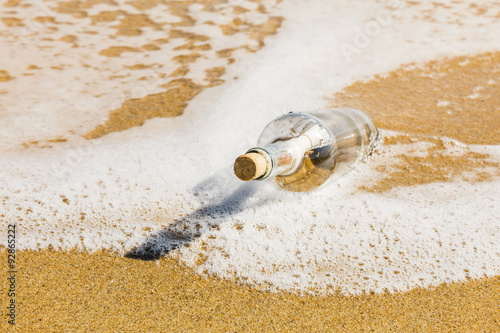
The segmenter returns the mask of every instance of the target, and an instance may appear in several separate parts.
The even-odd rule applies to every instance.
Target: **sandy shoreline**
[[[208,278],[195,273],[192,269],[171,258],[163,257],[156,261],[144,261],[126,258],[113,252],[102,250],[95,253],[47,250],[19,250],[17,257],[17,287],[16,330],[26,332],[96,331],[111,332],[115,331],[146,332],[158,331],[189,332],[211,331],[216,332],[238,331],[253,332],[334,332],[338,331],[413,332],[500,331],[500,276],[440,285],[436,287],[418,288],[405,292],[352,296],[310,296],[287,292],[267,292],[264,287],[243,285],[215,277]],[[454,179],[464,179],[464,171],[456,166],[469,165],[471,171],[481,172],[485,165],[465,159],[466,155],[455,157],[446,154],[446,147],[438,142],[428,151],[434,154],[436,150],[444,162],[439,164],[432,158],[420,160],[412,169],[417,179],[434,181],[433,175],[444,172]],[[412,137],[387,138],[387,145],[430,140],[414,132]],[[408,172],[402,179],[386,172],[391,186],[411,186]],[[495,94],[491,93],[479,102],[492,106],[492,110],[483,117],[494,119],[497,115],[493,105]],[[0,327],[4,330],[12,329],[4,310]],[[387,80],[369,89],[376,92],[393,83]],[[498,176],[494,173],[477,182],[494,180]],[[8,290],[8,280],[3,278],[2,290]],[[7,260],[7,252],[3,248],[0,252],[3,260]],[[2,265],[2,276],[7,276],[7,265]],[[487,138],[489,144],[496,144],[495,136]],[[496,69],[497,60],[485,63]],[[466,124],[468,117],[460,116],[456,118]],[[369,108],[370,98],[359,108]],[[498,163],[488,162],[492,168],[498,168]],[[488,156],[478,155],[478,160],[486,160]],[[429,126],[429,134],[439,135]],[[456,171],[451,174],[443,165]],[[452,179],[437,178],[444,183]],[[455,137],[464,141],[473,135],[469,137]],[[479,75],[484,82],[489,77]],[[407,167],[395,165],[403,170]],[[481,109],[476,103],[472,106]],[[410,127],[407,131],[412,135]]]
[[[438,197],[427,213],[417,200],[412,214],[397,220],[400,201],[412,202],[409,196],[385,201],[391,204],[354,201],[353,211],[375,209],[372,215],[352,213],[339,221],[337,213],[315,217],[327,209],[348,210],[330,197],[324,206],[311,206],[315,197],[294,208],[282,224],[272,219],[286,211],[279,201],[273,202],[281,211],[249,205],[243,208],[259,210],[259,214],[230,216],[240,208],[229,207],[229,219],[216,222],[227,227],[191,253],[203,259],[235,256],[247,245],[262,251],[250,252],[235,267],[245,267],[241,277],[280,264],[306,276],[305,266],[328,270],[328,283],[337,283],[333,276],[344,268],[349,284],[373,271],[376,281],[409,282],[419,272],[430,281],[464,280],[401,292],[352,296],[330,295],[314,296],[282,291],[269,293],[264,285],[244,284],[195,272],[224,272],[224,266],[189,267],[189,254],[179,260],[167,256],[151,262],[128,258],[110,250],[163,230],[173,219],[210,200],[194,202],[188,180],[204,168],[217,171],[217,160],[203,157],[206,146],[197,142],[209,138],[213,147],[225,146],[231,155],[255,128],[255,121],[282,110],[349,105],[368,112],[379,127],[394,134],[384,138],[384,152],[373,155],[370,166],[379,173],[353,190],[381,198],[392,190],[416,188],[434,183],[452,188],[455,182],[467,183],[470,193],[499,184],[499,154],[479,153],[479,145],[493,147],[499,144],[500,52],[492,33],[500,16],[495,9],[459,2],[453,4],[401,2],[401,9],[377,4],[323,10],[320,0],[316,12],[281,6],[286,2],[250,0],[235,6],[226,1],[121,1],[97,0],[54,3],[45,9],[32,1],[9,0],[3,5],[1,40],[5,62],[0,69],[2,139],[0,151],[19,153],[19,158],[1,166],[7,185],[0,183],[3,225],[16,222],[19,227],[16,269],[16,327],[7,324],[8,282],[7,250],[0,244],[1,331],[36,332],[360,332],[500,332],[500,275],[470,280],[466,277],[499,274],[495,191],[468,197],[454,209],[454,191]],[[392,21],[346,60],[337,49],[341,40],[356,46],[357,31],[343,21],[344,17],[366,30],[376,22],[371,14],[388,13]],[[356,229],[368,249],[362,253],[349,232],[333,228],[345,221],[361,222]],[[183,156],[186,144],[192,145],[195,159],[180,159],[184,171],[163,155]],[[287,234],[283,232],[312,220],[325,222],[315,235],[312,227]],[[70,164],[64,153],[84,143],[88,148]],[[397,62],[430,57],[432,61],[398,66]],[[433,233],[420,234],[426,213]],[[69,248],[73,246],[98,251],[55,250],[46,248]],[[344,233],[345,253],[335,247]],[[263,58],[248,56],[266,47]],[[285,247],[294,236],[301,246]],[[429,34],[412,34],[418,25]],[[268,244],[281,246],[279,253],[267,248]],[[267,219],[276,222],[266,235]],[[376,214],[377,207],[395,214]],[[202,215],[194,222],[205,223],[208,216]],[[49,166],[43,152],[55,160]],[[283,30],[288,42],[278,40]],[[307,250],[302,256],[285,256]],[[380,73],[363,82],[369,73]],[[333,240],[327,245],[324,233]]]
[[[124,258],[106,251],[91,254],[74,251],[39,250],[18,252],[18,288],[17,331],[49,332],[64,331],[124,331],[135,332],[168,331],[175,332],[226,331],[301,332],[370,331],[381,332],[402,331],[409,332],[500,331],[500,276],[443,285],[426,289],[419,288],[403,293],[351,297],[339,296],[300,296],[286,292],[271,293],[216,278],[203,278],[172,259],[166,258],[150,262]],[[2,315],[1,330],[9,329],[6,316]],[[6,290],[6,279],[2,279],[2,289]],[[6,252],[2,249],[1,258],[6,259]],[[7,275],[2,265],[2,277]]]

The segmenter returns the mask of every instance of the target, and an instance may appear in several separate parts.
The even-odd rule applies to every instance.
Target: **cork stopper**
[[[235,160],[234,167],[234,172],[236,176],[240,179],[244,181],[248,181],[256,179],[262,176],[266,173],[267,169],[267,159],[262,155],[258,153],[249,153],[240,156]]]

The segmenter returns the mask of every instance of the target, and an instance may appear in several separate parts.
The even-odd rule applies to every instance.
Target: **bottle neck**
[[[286,176],[294,173],[299,169],[307,152],[315,148],[332,144],[330,132],[323,125],[317,124],[308,128],[299,135],[290,138],[277,140],[270,144],[256,147],[249,149],[245,154],[240,156],[235,160],[234,167],[235,175],[243,181],[260,180],[280,175]]]
[[[285,175],[290,174],[296,171],[300,165],[307,151],[311,149],[314,145],[310,138],[306,135],[302,135],[297,137],[282,141],[278,141],[268,145],[253,148],[247,151],[247,153],[257,153],[263,156],[267,160],[266,172],[262,176],[256,179],[261,180],[279,175]]]

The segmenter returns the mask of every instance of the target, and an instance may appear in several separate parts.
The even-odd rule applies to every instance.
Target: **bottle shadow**
[[[240,185],[228,195],[222,196],[222,200],[216,194],[215,198],[209,199],[211,202],[200,208],[181,218],[176,220],[167,227],[160,231],[147,237],[143,243],[125,254],[125,257],[135,259],[150,261],[157,260],[178,248],[188,245],[204,234],[219,227],[227,218],[244,210],[244,205],[257,191],[259,185],[254,182],[250,183],[244,183]],[[213,177],[195,186],[195,195],[204,191],[204,187],[209,183],[213,187],[214,179]]]

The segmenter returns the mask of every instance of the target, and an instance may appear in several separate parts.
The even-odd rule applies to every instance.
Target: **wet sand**
[[[216,278],[203,278],[168,257],[153,262],[130,259],[105,251],[90,254],[74,251],[41,250],[19,252],[18,273],[18,332],[87,332],[91,331],[106,332],[203,332],[254,331],[273,332],[333,332],[337,331],[356,332],[372,331],[381,332],[494,332],[500,330],[500,277],[448,284],[426,289],[419,288],[403,293],[352,297],[336,296],[301,296],[286,292],[272,293]],[[6,320],[2,320],[0,326],[3,331],[8,327]],[[6,279],[2,279],[2,289],[6,290]],[[1,258],[6,258],[4,250]]]

